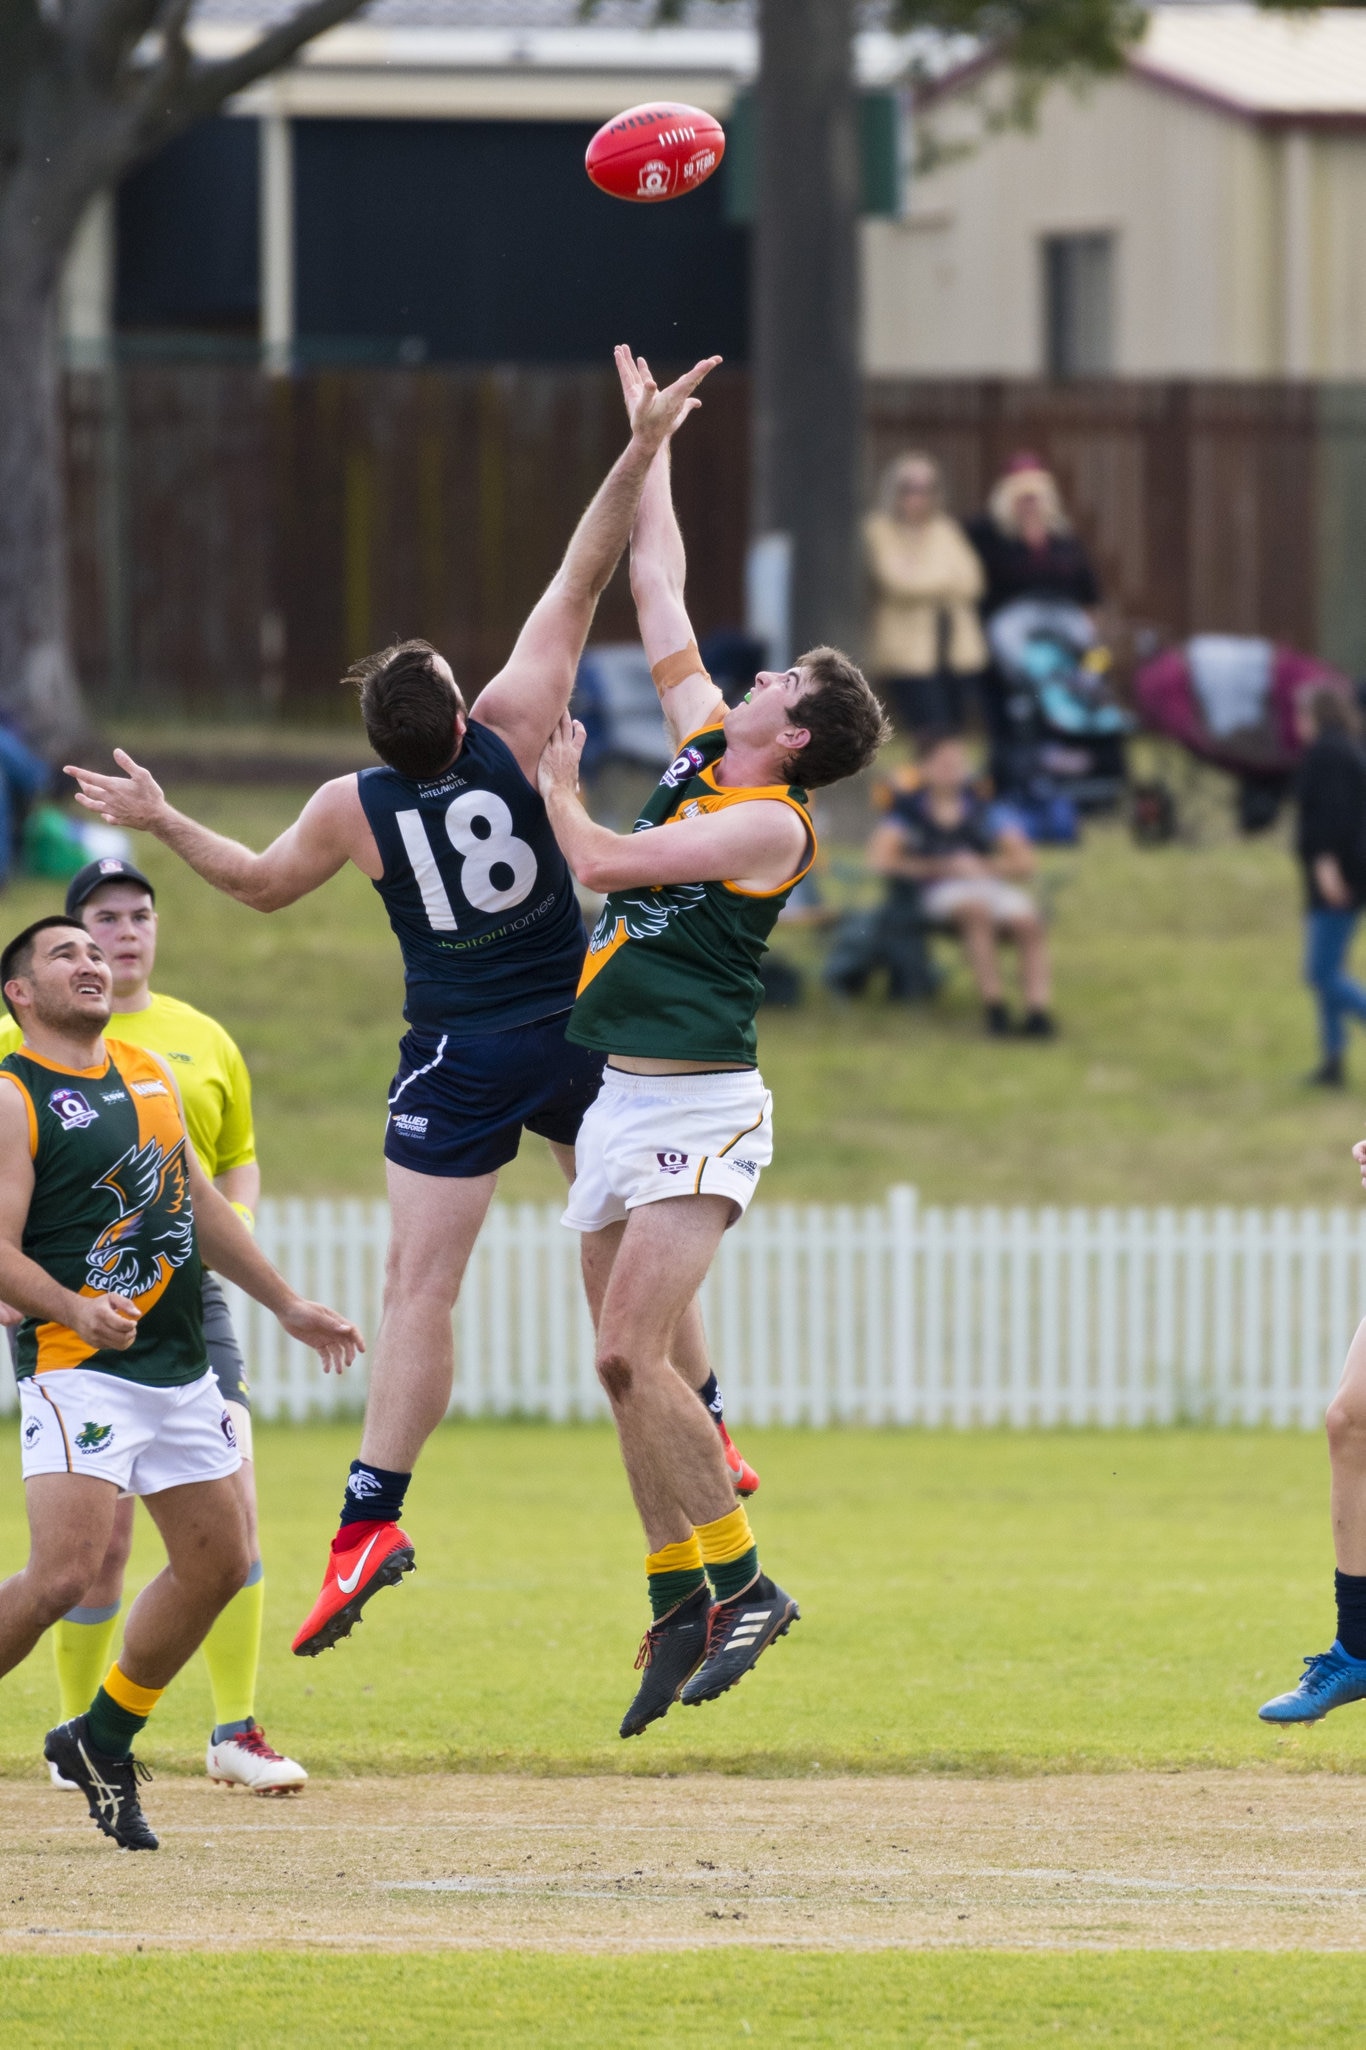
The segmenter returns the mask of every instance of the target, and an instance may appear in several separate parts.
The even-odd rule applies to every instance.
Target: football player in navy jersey
[[[353,1463],[320,1597],[293,1641],[296,1654],[314,1655],[348,1634],[369,1596],[413,1568],[413,1546],[398,1522],[417,1453],[448,1407],[453,1374],[451,1311],[501,1168],[515,1157],[523,1128],[546,1137],[570,1180],[579,1121],[599,1089],[603,1058],[564,1039],[587,942],[571,876],[550,830],[536,782],[539,754],[565,711],[596,604],[624,550],[652,459],[699,402],[694,392],[720,358],[705,359],[663,392],[619,349],[631,438],[578,524],[558,573],[530,615],[505,666],[468,709],[447,661],[424,641],[406,641],[364,660],[352,671],[369,740],[383,765],[325,783],[270,848],[258,854],[173,810],[149,772],[117,750],[122,777],[71,768],[83,804],[108,822],[154,834],[216,888],[265,913],[297,901],[352,861],[378,890],[404,955],[407,1027],[390,1093],[385,1150],[392,1223],[383,1308],[360,1455]],[[675,1364],[705,1399],[715,1392],[695,1304],[678,1332]],[[758,1484],[729,1448],[737,1484]]]

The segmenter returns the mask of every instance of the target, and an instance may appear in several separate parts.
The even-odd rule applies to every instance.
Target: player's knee
[[[204,1563],[205,1597],[223,1607],[239,1592],[245,1583],[252,1564],[249,1546],[244,1533],[241,1539],[219,1549],[211,1559]]]
[[[1366,1451],[1366,1397],[1354,1388],[1339,1390],[1326,1411],[1325,1426],[1331,1454],[1335,1456],[1357,1454]]]
[[[596,1365],[598,1377],[611,1403],[617,1404],[625,1400],[631,1391],[634,1378],[631,1362],[621,1352],[609,1351],[599,1356]]]
[[[47,1562],[29,1570],[35,1581],[39,1604],[53,1623],[83,1603],[94,1577],[89,1568],[77,1562],[63,1560]]]

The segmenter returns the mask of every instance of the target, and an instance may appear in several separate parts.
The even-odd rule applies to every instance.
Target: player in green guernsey
[[[235,1474],[240,1462],[234,1427],[208,1362],[204,1335],[201,1250],[214,1269],[272,1310],[287,1331],[339,1370],[353,1359],[361,1337],[347,1319],[300,1298],[264,1258],[226,1199],[213,1188],[189,1143],[174,1071],[157,1053],[103,1035],[111,1013],[112,975],[101,949],[78,921],[42,919],[11,940],[0,956],[0,992],[23,1033],[21,1046],[0,1060],[0,1298],[24,1313],[17,1344],[21,1458],[32,1547],[26,1567],[0,1584],[0,1674],[20,1663],[49,1626],[83,1600],[106,1558],[120,1492],[143,1496],[167,1548],[167,1566],[140,1594],[126,1619],[122,1649],[84,1712],[48,1731],[45,1758],[85,1794],[93,1819],[121,1848],[156,1849],[140,1804],[132,1741],[172,1678],[246,1579],[251,1554]]]
[[[607,895],[586,960],[567,1037],[608,1056],[602,1089],[580,1128],[566,1224],[582,1233],[584,1277],[597,1328],[597,1362],[647,1543],[646,1571],[653,1616],[637,1663],[645,1672],[620,1732],[634,1736],[673,1705],[707,1702],[734,1685],[798,1615],[796,1603],[762,1572],[744,1505],[735,1506],[721,1447],[668,1363],[670,1348],[728,1228],[744,1213],[772,1147],[771,1100],[756,1067],[757,967],[780,909],[816,854],[805,792],[855,773],[873,759],[887,732],[878,701],[855,665],[831,648],[814,649],[784,673],[761,673],[744,702],[729,710],[701,664],[684,603],[685,556],[671,498],[666,448],[652,466],[632,533],[631,576],[641,632],[677,754],[628,836],[594,825],[576,791],[583,729],[566,718],[541,757],[540,784],[553,830],[578,881]]]
[[[249,1076],[241,1053],[223,1026],[188,1004],[150,989],[159,929],[154,890],[148,878],[128,860],[107,856],[86,865],[67,887],[65,911],[85,925],[104,953],[114,980],[110,1036],[154,1051],[169,1062],[179,1084],[191,1144],[208,1176],[252,1230],[260,1193]],[[253,1558],[246,1584],[215,1621],[203,1646],[214,1703],[214,1724],[206,1749],[206,1769],[214,1780],[272,1796],[300,1788],[308,1778],[303,1766],[273,1749],[254,1717],[265,1589],[258,1540],[249,1388],[226,1299],[216,1276],[205,1270],[202,1283],[205,1338],[211,1368],[235,1429],[242,1462],[234,1479],[240,1493]],[[79,1714],[109,1663],[133,1532],[134,1500],[120,1499],[108,1556],[82,1604],[54,1626],[52,1637],[64,1718]],[[0,1020],[0,1058],[20,1046],[20,1028],[8,1016]]]

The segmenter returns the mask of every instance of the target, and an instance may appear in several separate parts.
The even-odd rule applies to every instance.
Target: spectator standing
[[[1020,1029],[1025,1037],[1044,1039],[1055,1036],[1057,1027],[1051,1012],[1051,972],[1046,930],[1038,906],[1022,884],[1034,873],[1034,849],[1022,829],[985,806],[971,785],[966,751],[956,734],[925,735],[918,754],[922,780],[915,790],[898,792],[885,820],[874,831],[867,854],[871,868],[892,883],[906,878],[920,886],[922,911],[929,921],[953,926],[960,937],[984,1007],[986,1031],[1004,1037],[1014,1029],[1005,999],[1000,954],[1002,940],[1018,947],[1025,1016]]]
[[[967,522],[967,533],[984,569],[985,587],[981,610],[984,621],[1020,599],[1071,601],[1089,611],[1099,603],[1100,588],[1088,556],[1068,519],[1057,483],[1038,456],[1023,450],[1013,456],[990,494],[987,511]],[[998,792],[1022,790],[1035,774],[1036,706],[1032,691],[1010,683],[993,662],[982,679],[983,707],[990,739],[992,776]]]
[[[871,674],[899,729],[914,734],[929,729],[959,731],[969,722],[974,678],[986,667],[987,651],[977,610],[985,588],[982,568],[960,525],[943,510],[941,473],[933,458],[922,452],[905,453],[884,474],[880,508],[864,522],[865,553],[873,600]]]
[[[1091,563],[1067,516],[1056,481],[1037,456],[1023,450],[1012,457],[989,497],[987,512],[969,521],[966,530],[986,574],[982,613],[987,617],[1019,598],[1067,599],[1089,610],[1099,604],[1101,592]]]
[[[1344,1055],[1349,1014],[1366,1021],[1366,989],[1349,974],[1346,965],[1359,912],[1366,899],[1366,761],[1355,707],[1339,688],[1322,686],[1303,693],[1297,705],[1297,724],[1306,748],[1299,771],[1297,851],[1303,868],[1307,904],[1305,978],[1315,992],[1319,1013],[1320,1065],[1308,1079],[1315,1086],[1337,1088],[1345,1084]]]

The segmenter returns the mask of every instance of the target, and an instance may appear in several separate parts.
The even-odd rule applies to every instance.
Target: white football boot
[[[216,1744],[211,1739],[206,1751],[206,1772],[213,1782],[231,1787],[241,1786],[261,1795],[281,1795],[297,1791],[307,1782],[308,1774],[299,1763],[278,1753],[271,1747],[259,1725],[254,1723],[247,1731]]]

